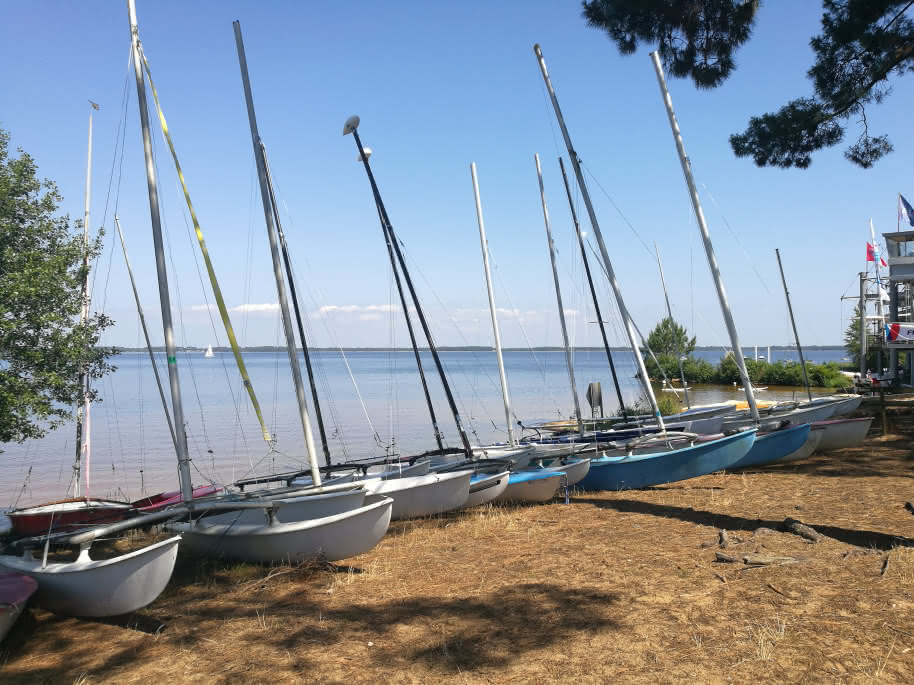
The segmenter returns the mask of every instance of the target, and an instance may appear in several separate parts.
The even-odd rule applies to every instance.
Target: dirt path
[[[6,683],[67,682],[309,682],[517,682],[571,680],[579,682],[751,682],[755,681],[910,682],[914,679],[914,517],[903,505],[914,498],[914,433],[907,418],[889,436],[870,438],[864,446],[754,473],[715,475],[645,491],[576,495],[572,504],[483,509],[395,526],[376,549],[343,565],[290,569],[183,562],[164,596],[140,614],[112,623],[61,618],[39,610],[23,617],[3,646],[0,679]],[[785,518],[799,519],[823,536],[817,543],[783,529]]]

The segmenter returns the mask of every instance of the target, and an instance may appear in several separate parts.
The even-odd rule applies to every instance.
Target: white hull
[[[823,435],[820,441],[818,449],[822,452],[856,446],[864,441],[874,418],[861,419],[840,420],[833,422],[825,422],[821,424],[824,428]]]
[[[470,488],[469,495],[466,502],[462,508],[467,508],[481,505],[493,501],[504,492],[508,485],[510,472],[506,471],[470,483]]]
[[[546,470],[556,472],[560,472],[565,474],[567,480],[566,485],[570,487],[584,479],[590,470],[591,460],[589,459],[581,459],[573,461],[567,464],[555,464],[548,466]]]
[[[491,445],[487,446],[474,446],[472,449],[474,457],[481,459],[498,459],[523,460],[531,452],[531,448],[523,445],[516,446],[504,445]]]
[[[784,412],[761,416],[762,423],[766,425],[771,422],[782,422],[787,421],[789,425],[795,426],[829,419],[839,411],[843,411],[846,402],[855,402],[853,400],[828,403],[813,403],[802,408]],[[725,431],[754,426],[753,420],[747,415],[739,418],[728,417],[724,420],[723,427]]]
[[[551,500],[555,495],[562,481],[562,476],[556,475],[556,477],[510,483],[502,494],[493,501],[502,503],[513,502],[545,502]]]
[[[376,467],[369,467],[366,478],[378,478],[389,479],[413,476],[425,475],[429,473],[430,463],[430,459],[424,459],[411,465],[387,464]]]
[[[176,536],[137,551],[111,559],[94,561],[89,558],[88,550],[83,550],[76,561],[65,563],[50,563],[43,568],[39,559],[32,558],[29,551],[25,557],[0,556],[0,567],[29,575],[39,583],[35,597],[36,603],[43,608],[56,613],[84,617],[105,617],[131,613],[153,602],[164,589],[170,579],[176,561],[180,536]]]
[[[806,442],[800,448],[773,463],[778,464],[799,461],[807,458],[813,454],[818,448],[823,434],[823,430],[811,429]]]
[[[393,499],[392,519],[396,520],[400,519],[430,516],[459,508],[465,504],[469,496],[471,471],[461,471],[452,473],[434,474],[387,480],[373,479],[362,481],[366,490],[378,494],[382,494]]]
[[[861,396],[840,400],[836,403],[838,407],[832,415],[834,417],[844,416],[857,410],[861,404],[864,397]]]
[[[369,503],[358,508],[328,516],[288,523],[257,523],[253,524],[207,523],[205,518],[195,523],[172,525],[173,529],[182,531],[182,548],[196,555],[245,561],[269,563],[296,562],[317,558],[335,561],[367,552],[377,544],[386,532],[390,521],[392,500],[385,497],[371,497]]]
[[[343,513],[363,506],[367,492],[363,488],[324,494],[317,494],[273,499],[267,496],[262,499],[280,504],[274,515],[278,523],[291,523],[316,519]],[[196,525],[232,524],[269,524],[269,516],[265,509],[246,509],[203,517]],[[245,502],[256,501],[260,498],[245,498]]]

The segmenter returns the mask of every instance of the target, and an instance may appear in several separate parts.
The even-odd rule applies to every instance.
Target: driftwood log
[[[788,531],[796,534],[814,543],[821,540],[826,537],[811,527],[795,519],[789,517],[784,520],[783,526]]]
[[[788,556],[783,556],[760,554],[747,554],[742,557],[744,563],[748,565],[757,566],[785,564],[790,563],[795,563],[801,561],[797,558]]]

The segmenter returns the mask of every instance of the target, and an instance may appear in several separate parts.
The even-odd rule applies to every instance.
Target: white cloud
[[[242,313],[269,313],[278,312],[280,308],[278,303],[264,303],[260,304],[254,303],[246,303],[230,308],[228,311]]]
[[[340,313],[347,314],[359,314],[360,320],[376,320],[381,318],[379,314],[400,311],[399,305],[386,304],[376,305],[375,304],[362,306],[356,305],[325,305],[319,308],[318,314],[323,315]],[[371,318],[364,318],[367,316]]]
[[[279,303],[247,303],[227,308],[229,313],[275,313],[279,311]],[[189,310],[193,312],[205,312],[207,311],[218,312],[218,306],[215,303],[190,305]]]

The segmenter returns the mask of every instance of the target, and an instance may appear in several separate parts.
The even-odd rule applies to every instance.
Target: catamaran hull
[[[177,556],[181,536],[176,536],[131,553],[110,559],[93,561],[89,558],[88,550],[84,550],[76,561],[65,563],[50,563],[43,567],[40,560],[27,556],[0,556],[0,568],[25,574],[35,579],[39,586],[34,598],[40,607],[59,614],[82,617],[103,617],[127,614],[147,606],[161,594],[171,577]]]
[[[607,490],[635,489],[675,482],[727,469],[748,453],[755,441],[755,431],[746,431],[716,440],[662,453],[621,457],[603,457],[591,460],[590,473],[577,485],[579,489],[592,491]]]
[[[829,419],[846,406],[845,401],[828,403],[814,403],[805,407],[781,413],[763,414],[761,420],[763,424],[775,422],[786,422],[790,427]],[[746,416],[737,418],[729,417],[723,421],[723,431],[728,431],[754,427],[754,421]]]
[[[800,450],[808,440],[810,431],[810,424],[805,424],[798,426],[791,426],[772,432],[756,436],[755,442],[749,452],[742,458],[730,466],[727,470],[732,470],[763,465],[776,462]]]
[[[37,582],[29,576],[19,573],[0,573],[0,643],[4,639],[17,619],[24,609],[27,602],[37,589]]]
[[[563,480],[563,474],[547,472],[545,470],[531,473],[517,472],[511,474],[508,485],[502,494],[492,501],[500,503],[534,503],[547,502],[554,497]]]
[[[566,478],[566,485],[570,487],[575,485],[585,478],[589,472],[591,463],[591,459],[588,458],[572,460],[564,464],[552,464],[546,467],[546,470],[564,474]]]
[[[248,502],[260,499],[276,502],[279,506],[275,513],[275,518],[278,523],[292,523],[317,519],[344,513],[362,507],[367,493],[363,488],[320,494],[311,494],[295,497],[270,498],[268,491],[263,498],[244,498]],[[198,525],[222,524],[234,526],[245,524],[253,524],[264,525],[269,523],[269,517],[264,509],[243,509],[204,517]]]
[[[242,561],[268,563],[298,562],[318,558],[335,561],[362,554],[376,546],[386,532],[391,519],[392,499],[380,496],[362,507],[335,515],[291,523],[243,524],[206,524],[202,522],[173,525],[173,529],[182,531],[182,549],[193,555]]]
[[[873,421],[873,417],[854,419],[841,419],[816,423],[813,428],[823,428],[823,434],[818,447],[821,452],[857,446],[864,441]]]
[[[372,479],[363,481],[365,489],[371,492],[384,495],[393,499],[392,520],[435,515],[462,507],[468,499],[470,488],[471,470],[451,473],[433,474],[388,480]]]
[[[799,461],[808,458],[817,450],[824,431],[816,428],[814,423],[806,441],[800,448],[784,457],[780,459],[777,463],[786,463]]]
[[[7,513],[11,523],[13,535],[19,537],[46,535],[50,532],[63,531],[87,525],[99,525],[117,522],[136,514],[130,503],[90,498],[73,498],[12,511]]]
[[[471,479],[469,495],[462,509],[481,505],[493,501],[503,493],[507,487],[510,474],[506,471],[494,475],[481,477],[475,480]]]

